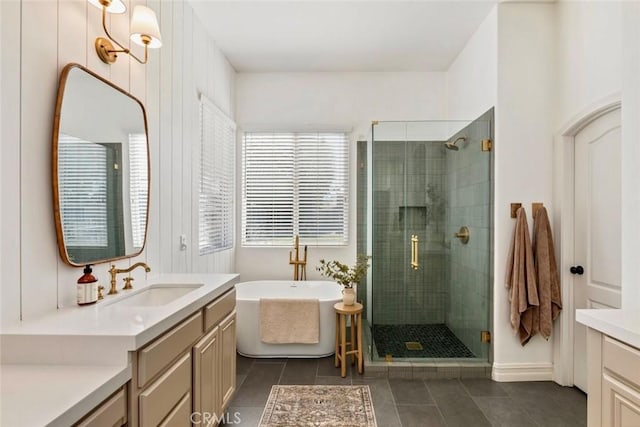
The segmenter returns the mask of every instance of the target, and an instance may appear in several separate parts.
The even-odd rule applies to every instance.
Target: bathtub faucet
[[[301,260],[299,257],[299,236],[295,234],[294,242],[295,258],[292,258],[292,254],[290,250],[289,255],[289,264],[294,266],[294,270],[293,281],[306,280],[306,271],[307,251],[307,247],[305,244],[304,251],[304,258]]]

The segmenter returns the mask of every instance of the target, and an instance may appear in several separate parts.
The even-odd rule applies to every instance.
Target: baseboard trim
[[[549,381],[553,380],[553,363],[494,363],[492,371],[492,380],[499,382],[534,381]]]

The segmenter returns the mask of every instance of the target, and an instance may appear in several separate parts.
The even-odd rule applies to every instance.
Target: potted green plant
[[[369,266],[368,262],[370,257],[362,254],[358,254],[355,265],[350,267],[338,261],[326,261],[323,259],[320,260],[320,264],[316,269],[324,276],[332,279],[343,286],[343,303],[346,305],[353,305],[355,302],[355,293],[353,286],[365,277]]]

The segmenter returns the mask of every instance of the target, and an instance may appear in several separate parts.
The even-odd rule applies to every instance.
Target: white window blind
[[[252,133],[244,133],[243,152],[242,242],[244,246],[281,246],[291,244],[294,235],[299,234],[302,243],[313,245],[346,245],[348,241],[348,134],[336,132],[310,133]]]
[[[129,134],[129,157],[130,169],[129,174],[132,229],[133,248],[141,248],[144,244],[147,216],[148,192],[148,163],[147,140],[145,134]]]
[[[106,247],[108,243],[107,226],[107,152],[104,146],[67,135],[60,134],[58,139],[59,201],[65,245],[81,247]]]
[[[200,122],[201,126],[200,140],[201,144],[201,167],[199,201],[199,254],[203,255],[233,247],[234,180],[235,142],[236,124],[205,97],[201,96]]]

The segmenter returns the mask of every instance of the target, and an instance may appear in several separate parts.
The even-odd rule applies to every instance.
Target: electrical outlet
[[[180,235],[180,249],[181,251],[185,251],[187,248],[187,238],[185,234],[181,234],[183,235]]]

